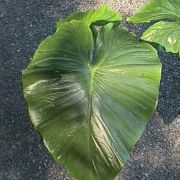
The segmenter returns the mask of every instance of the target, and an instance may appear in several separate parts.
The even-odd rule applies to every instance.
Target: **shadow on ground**
[[[20,0],[1,0],[0,7],[0,80],[0,163],[0,180],[38,180],[44,180],[48,179],[53,180],[71,179],[61,166],[57,165],[46,150],[39,135],[34,129],[29,119],[27,108],[22,95],[21,72],[28,64],[38,45],[46,36],[53,33],[55,29],[55,23],[59,18],[67,16],[78,9],[82,1],[80,0],[61,0],[57,1],[43,0],[30,1]],[[141,143],[133,155],[135,159],[130,162],[126,169],[125,175],[123,180],[127,179],[133,174],[139,178],[157,177],[161,174],[164,178],[176,175],[178,171],[174,168],[168,166],[168,161],[171,162],[173,158],[168,155],[173,153],[163,147],[170,148],[170,145],[166,143],[166,138],[163,137],[164,132],[158,134],[158,129],[155,129],[148,137],[144,139],[145,143]],[[178,106],[179,96],[179,68],[180,62],[177,57],[170,54],[160,56],[163,63],[163,75],[161,85],[161,90],[158,108],[159,115],[166,123],[170,123],[176,117],[179,112]],[[159,161],[164,159],[154,171],[149,166],[158,162],[157,160],[150,161],[155,155],[153,148],[160,147],[156,150]],[[128,27],[140,35],[144,29],[143,26]],[[151,128],[155,127],[153,123],[158,123],[157,118],[156,121],[152,121]],[[148,149],[152,150],[150,156],[148,156]],[[144,155],[142,150],[144,146],[146,151]],[[147,169],[151,174],[145,174]],[[165,138],[161,139],[153,140],[156,138]],[[137,158],[141,156],[140,161]],[[140,162],[145,162],[140,164]]]
[[[170,53],[160,53],[160,56],[162,64],[162,76],[160,89],[160,93],[158,107],[157,109],[159,114],[162,118],[166,124],[168,124],[172,122],[180,113],[180,61],[178,57],[178,55],[174,55]]]
[[[177,117],[171,124],[167,126],[167,125],[163,123],[163,119],[156,114],[151,120],[148,126],[146,131],[141,139],[134,149],[134,150],[131,154],[130,160],[122,171],[120,175],[118,180],[140,180],[144,179],[151,180],[156,180],[160,179],[165,180],[177,180],[180,174],[178,170],[179,159],[177,151],[178,141],[177,142],[178,136],[178,131],[179,125]]]
[[[27,108],[22,95],[21,72],[28,64],[34,52],[41,40],[45,38],[48,35],[53,33],[55,29],[55,23],[58,19],[66,16],[76,10],[78,6],[82,1],[78,0],[74,0],[70,1],[66,0],[55,1],[43,0],[32,1],[16,0],[9,1],[1,0],[0,5],[0,85],[0,153],[1,151],[0,160],[0,180],[25,180],[23,179],[32,180],[44,180],[48,178],[48,170],[56,166],[56,171],[58,171],[58,175],[50,174],[50,179],[69,179],[62,167],[56,165],[54,161],[47,152],[38,133],[34,131],[33,127],[29,119]]]

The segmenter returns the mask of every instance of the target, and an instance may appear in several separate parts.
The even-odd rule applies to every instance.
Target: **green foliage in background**
[[[167,52],[178,53],[180,54],[180,0],[151,0],[148,4],[143,7],[139,12],[132,17],[128,18],[128,22],[139,23],[147,23],[153,21],[161,20],[162,21],[156,23],[145,31],[142,36],[141,38],[146,41],[153,42],[157,43],[165,47],[165,48]],[[164,19],[169,19],[170,21],[171,22],[163,20]]]

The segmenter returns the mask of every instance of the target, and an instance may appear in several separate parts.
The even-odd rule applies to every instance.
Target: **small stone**
[[[147,177],[150,176],[146,173],[143,174]]]

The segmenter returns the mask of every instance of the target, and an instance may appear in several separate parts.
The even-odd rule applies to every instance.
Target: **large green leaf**
[[[54,35],[50,36],[42,42],[35,54],[32,61],[23,73],[23,85],[25,98],[28,104],[30,117],[35,127],[42,135],[46,146],[56,161],[62,164],[68,169],[70,174],[80,180],[111,180],[121,169],[129,157],[130,152],[145,130],[148,120],[154,112],[157,102],[161,69],[161,65],[158,58],[156,50],[151,46],[138,40],[135,35],[130,33],[125,29],[120,29],[112,24],[108,24],[99,32],[95,44],[94,42],[91,30],[85,21],[75,21],[66,22]]]
[[[81,20],[88,24],[89,26],[93,24],[94,25],[104,25],[110,22],[115,22],[113,23],[119,22],[123,19],[122,18],[119,14],[112,10],[107,6],[104,6],[96,10],[95,9],[91,9],[85,12],[77,12],[68,17],[68,18],[60,20],[57,24],[57,28],[60,28],[64,23],[65,22],[70,22],[72,20]]]
[[[139,23],[147,23],[155,20],[166,19],[166,18],[176,20],[180,20],[180,0],[150,0],[150,2],[146,5],[138,12],[132,17],[128,18],[128,22]]]
[[[165,47],[167,52],[171,52],[176,53],[180,52],[180,24],[179,24],[175,22],[166,22],[160,21],[152,26],[144,32],[141,38],[144,40],[151,42],[155,42],[159,44],[160,44]]]

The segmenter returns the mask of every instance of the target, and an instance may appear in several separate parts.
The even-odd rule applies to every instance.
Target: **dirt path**
[[[77,10],[85,10],[91,7],[98,7],[103,4],[107,3],[114,9],[126,16],[133,14],[136,10],[144,4],[148,0],[112,0],[108,1],[102,0],[87,1],[77,0],[53,0],[0,0],[0,180],[62,180],[71,179],[67,174],[64,169],[55,163],[45,148],[39,135],[34,129],[29,119],[26,104],[22,96],[21,74],[21,70],[26,67],[39,43],[43,39],[48,35],[53,33],[55,29],[55,22],[60,18],[64,17]],[[180,125],[180,116],[178,117],[180,110],[180,62],[177,57],[170,54],[161,54],[161,60],[163,64],[163,73],[160,91],[160,97],[156,115],[152,119],[148,126],[147,131],[135,149],[129,162],[122,172],[118,179],[127,180],[131,179],[170,180],[176,180],[180,179],[180,174],[178,174],[179,153],[178,151],[180,140],[178,140]],[[124,24],[139,35],[147,27],[129,25]]]

